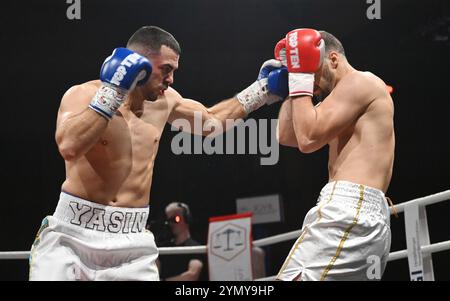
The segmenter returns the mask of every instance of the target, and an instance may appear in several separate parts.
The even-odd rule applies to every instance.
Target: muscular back
[[[146,101],[136,107],[123,105],[117,113],[106,126],[100,137],[86,153],[75,160],[65,160],[66,179],[62,186],[63,191],[71,193],[82,198],[107,205],[126,207],[142,207],[148,205],[153,170],[153,166],[157,151],[161,134],[168,117],[170,104],[167,99],[163,96],[154,102]],[[83,112],[94,95],[100,85],[100,81],[92,81],[73,88],[67,92],[63,99],[58,116],[58,130],[63,127],[63,123],[67,120],[67,114],[75,115]]]
[[[341,180],[346,180],[366,185],[380,189],[386,192],[391,179],[394,157],[395,139],[393,123],[393,119],[394,109],[392,99],[386,90],[385,85],[379,78],[370,73],[364,72],[358,72],[357,76],[362,77],[364,86],[354,88],[367,89],[366,95],[368,104],[356,120],[336,137],[329,142],[329,175],[330,181]]]

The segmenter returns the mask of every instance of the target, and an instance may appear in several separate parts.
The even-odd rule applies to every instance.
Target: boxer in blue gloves
[[[226,120],[242,118],[263,105],[284,99],[287,95],[287,72],[276,59],[264,63],[256,81],[234,97],[207,108],[199,102],[184,98],[171,87],[181,51],[178,43],[172,35],[158,27],[148,26],[137,30],[129,40],[126,48],[117,48],[104,62],[100,72],[100,79],[73,86],[63,95],[58,114],[55,138],[60,152],[65,161],[66,176],[55,212],[44,219],[31,251],[30,262],[30,280],[159,280],[158,271],[155,263],[158,253],[152,233],[145,230],[149,209],[150,192],[154,162],[165,123],[181,119],[194,123],[194,116],[201,116],[203,122],[226,124]],[[204,131],[200,134],[206,135],[211,131]]]

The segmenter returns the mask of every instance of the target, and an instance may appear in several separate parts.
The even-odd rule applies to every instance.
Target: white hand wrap
[[[248,114],[256,110],[265,104],[271,104],[280,100],[282,98],[268,91],[268,78],[264,78],[254,82],[254,83],[239,93],[238,93],[236,97],[243,106],[246,113]]]
[[[289,96],[295,96],[306,95],[313,96],[314,84],[314,74],[312,73],[289,73],[288,81],[289,83]]]
[[[109,120],[114,116],[117,110],[123,102],[127,94],[127,90],[122,89],[103,84],[98,90],[94,97],[89,105],[89,108],[95,111],[104,117]]]

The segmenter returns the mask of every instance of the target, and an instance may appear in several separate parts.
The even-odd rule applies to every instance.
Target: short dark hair
[[[130,38],[127,43],[127,48],[135,46],[143,47],[153,52],[159,52],[162,45],[164,45],[172,49],[176,54],[181,55],[181,49],[179,44],[173,36],[173,35],[166,31],[156,26],[143,26],[136,31]]]
[[[345,51],[341,42],[333,35],[325,31],[319,31],[323,40],[324,40],[325,44],[325,50],[327,54],[331,51],[335,51],[341,54],[345,57]]]

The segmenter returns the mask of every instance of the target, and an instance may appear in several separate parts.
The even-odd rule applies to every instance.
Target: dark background
[[[394,87],[393,99],[395,104],[396,156],[392,182],[387,194],[397,203],[449,189],[450,146],[448,134],[450,45],[449,38],[450,5],[448,1],[429,1],[381,0],[381,20],[368,20],[365,13],[369,5],[365,0],[328,1],[320,0],[195,0],[131,1],[81,0],[81,20],[68,20],[65,13],[68,6],[64,0],[12,1],[1,4],[1,70],[2,112],[0,122],[1,147],[0,184],[3,206],[0,215],[0,251],[29,250],[42,218],[54,211],[64,176],[64,165],[54,142],[55,120],[61,96],[70,86],[97,78],[102,63],[115,47],[124,46],[130,35],[142,25],[157,25],[171,32],[181,44],[182,54],[173,87],[186,97],[196,99],[209,106],[238,92],[254,81],[261,63],[272,56],[273,46],[290,29],[308,27],[326,30],[336,35],[343,43],[350,63],[359,70],[369,70]],[[162,139],[154,170],[151,209],[152,221],[161,218],[165,205],[174,200],[188,203],[194,216],[193,235],[199,242],[206,243],[207,217],[235,213],[235,198],[279,193],[283,198],[285,222],[254,226],[255,239],[300,228],[305,214],[315,203],[318,193],[327,180],[327,148],[307,156],[294,149],[280,147],[280,162],[274,166],[260,166],[260,155],[174,155],[170,149],[170,141],[175,134],[167,127]],[[446,202],[427,207],[432,242],[449,240],[450,225],[447,221],[450,205]],[[0,280],[27,280],[28,265],[26,260],[0,260]],[[272,275],[278,271],[293,241],[267,247],[267,274]],[[433,254],[436,280],[450,280],[449,251]],[[392,221],[392,251],[406,248],[403,215]],[[384,280],[408,280],[408,265],[405,259],[388,264]],[[278,104],[260,109],[250,116],[256,119],[277,118]]]

